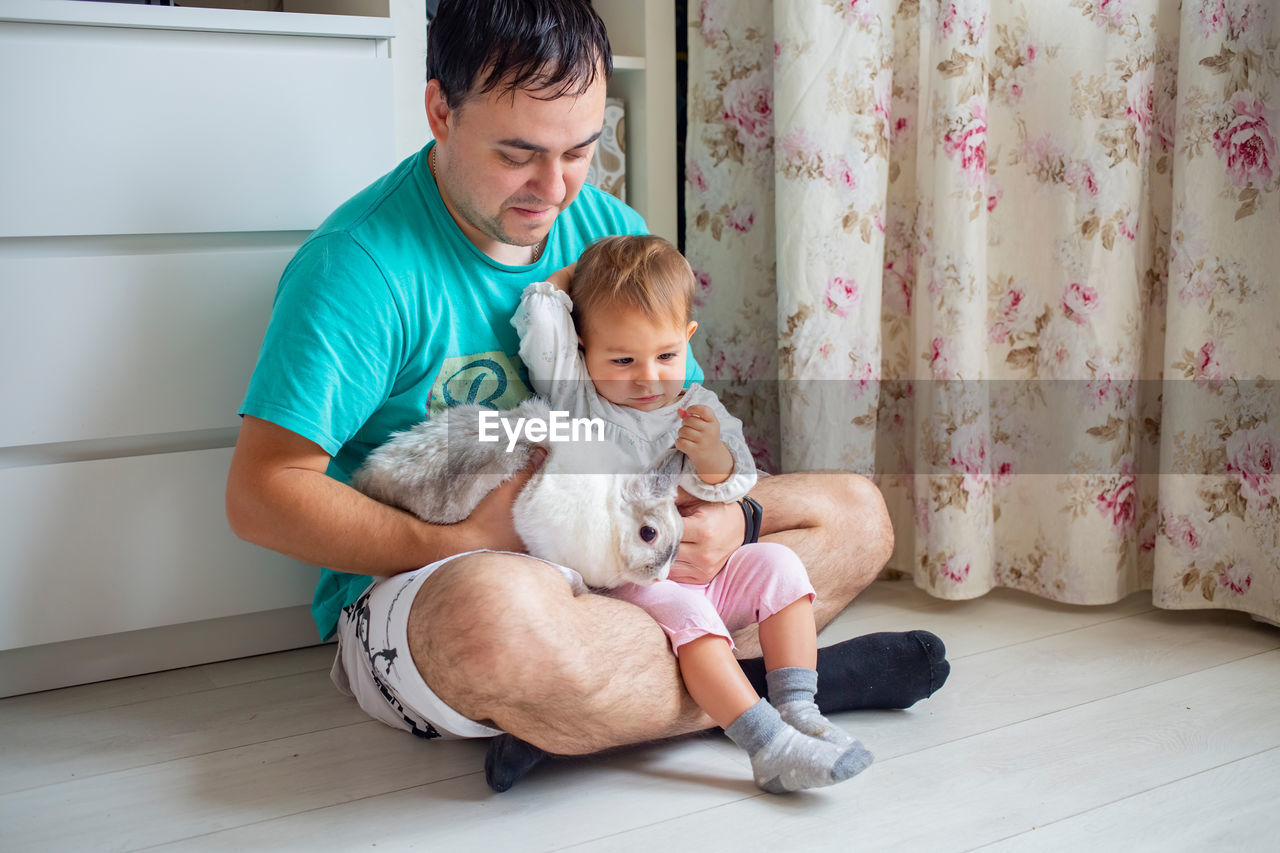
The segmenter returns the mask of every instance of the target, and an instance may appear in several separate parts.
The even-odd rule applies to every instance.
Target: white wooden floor
[[[0,700],[0,850],[15,851],[175,849],[424,850],[783,851],[1280,850],[1280,631],[1233,612],[1156,612],[1141,594],[1109,607],[1077,609],[1002,590],[973,602],[937,602],[901,581],[877,583],[822,636],[826,642],[869,631],[927,628],[945,639],[954,671],[944,690],[908,711],[847,713],[836,718],[874,751],[878,762],[858,777],[834,788],[781,797],[760,793],[751,783],[746,759],[720,734],[634,749],[615,756],[542,766],[509,792],[494,796],[484,784],[482,742],[423,742],[363,718],[328,682],[329,648],[317,648]]]

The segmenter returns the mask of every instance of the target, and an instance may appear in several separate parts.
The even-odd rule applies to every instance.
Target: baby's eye
[[[677,357],[678,353],[664,353],[659,356],[659,359],[665,361],[669,361]]]
[[[620,358],[612,359],[610,362],[618,366],[626,366],[632,363],[633,359],[629,357]]]

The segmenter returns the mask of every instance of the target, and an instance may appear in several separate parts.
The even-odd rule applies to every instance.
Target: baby
[[[702,500],[724,502],[743,499],[756,480],[756,469],[743,439],[741,422],[726,411],[713,392],[694,382],[685,387],[686,347],[698,324],[691,319],[695,280],[688,263],[669,242],[654,236],[607,237],[588,248],[576,264],[526,288],[513,322],[520,336],[520,352],[535,391],[549,400],[552,409],[605,421],[606,437],[627,456],[618,463],[624,470],[643,471],[674,446],[686,456],[680,486]],[[848,779],[872,763],[872,755],[857,741],[822,716],[815,702],[817,649],[812,587],[798,555],[780,543],[754,542],[738,548],[710,582],[702,585],[665,580],[646,586],[627,584],[608,593],[642,607],[663,627],[674,650],[686,688],[699,705],[749,755],[756,783],[771,794],[823,786]],[[755,692],[733,656],[732,632],[759,622],[758,636],[766,662],[769,704]]]

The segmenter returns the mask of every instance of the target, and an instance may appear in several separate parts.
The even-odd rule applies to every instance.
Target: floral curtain
[[[686,251],[698,277],[701,325],[696,352],[730,408],[743,418],[761,465],[770,470],[850,469],[877,477],[894,520],[898,546],[890,566],[941,598],[968,598],[1005,585],[1073,604],[1107,603],[1144,588],[1161,608],[1234,608],[1280,622],[1280,154],[1280,7],[1264,0],[694,0],[690,4],[688,130],[686,145]]]

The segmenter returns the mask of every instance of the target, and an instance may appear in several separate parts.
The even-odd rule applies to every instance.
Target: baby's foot
[[[860,742],[822,715],[816,704],[811,701],[798,700],[777,706],[781,718],[788,724],[802,733],[841,747],[863,746]]]
[[[775,708],[762,700],[741,715],[725,732],[749,754],[756,785],[767,792],[778,793],[828,786],[852,777],[873,763],[873,756],[856,741],[848,746],[841,746],[809,736],[786,724]]]

